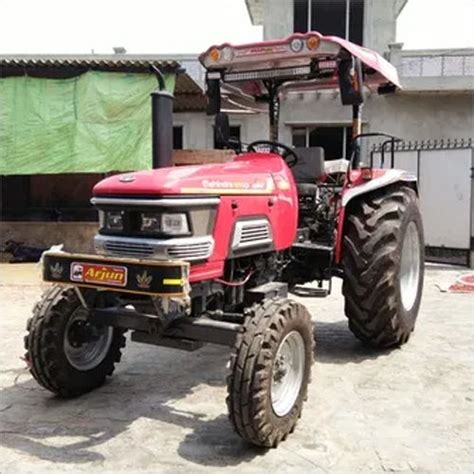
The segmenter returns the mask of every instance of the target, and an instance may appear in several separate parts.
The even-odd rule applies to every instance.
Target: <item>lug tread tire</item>
[[[420,302],[423,282],[423,265],[424,257],[423,232],[416,191],[405,185],[395,184],[364,196],[349,204],[346,214],[342,251],[342,264],[344,272],[343,293],[345,300],[345,313],[349,320],[349,328],[358,339],[367,344],[379,348],[387,348],[404,344],[409,338],[414,326]],[[401,302],[399,286],[399,270],[403,232],[407,219],[415,221],[421,240],[421,262],[419,287],[415,303],[410,311],[405,311]]]
[[[107,376],[113,373],[115,366],[121,359],[121,350],[125,345],[126,341],[123,330],[114,329],[112,342],[106,357],[97,367],[86,372],[80,372],[70,366],[62,349],[63,332],[65,321],[77,307],[80,303],[74,290],[57,286],[53,286],[44,293],[40,301],[34,306],[32,318],[28,319],[26,328],[28,333],[24,338],[24,346],[26,350],[25,358],[29,366],[30,372],[40,385],[59,396],[65,398],[74,397],[90,391],[100,386],[104,383]]]
[[[227,402],[230,419],[237,433],[245,440],[257,446],[266,447],[275,447],[293,431],[301,414],[303,403],[307,397],[307,387],[310,380],[314,344],[313,327],[309,313],[303,305],[289,299],[270,299],[249,309],[240,333],[238,335],[230,361],[230,374],[227,379]],[[298,329],[305,343],[305,369],[300,393],[293,407],[285,417],[276,417],[272,410],[270,389],[273,361],[280,342],[287,333],[294,329]]]

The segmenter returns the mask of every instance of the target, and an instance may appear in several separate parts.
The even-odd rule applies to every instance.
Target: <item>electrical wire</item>
[[[243,280],[239,281],[235,281],[233,282],[225,280],[220,279],[216,279],[215,281],[225,285],[228,286],[234,287],[238,287],[243,285],[248,282],[252,275],[253,275],[254,271],[251,271]]]

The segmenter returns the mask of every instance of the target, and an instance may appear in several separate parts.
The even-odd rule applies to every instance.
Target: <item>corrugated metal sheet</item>
[[[180,66],[178,62],[173,60],[164,60],[152,55],[121,55],[117,54],[111,55],[101,55],[91,54],[89,55],[0,55],[0,66],[5,67],[19,68],[32,67],[44,68],[49,67],[73,67],[93,69],[98,68],[114,71],[117,68],[125,68],[130,69],[130,72],[148,72],[151,65],[157,66],[169,71],[173,70],[177,70]]]
[[[181,66],[178,61],[170,59],[164,59],[154,55],[134,55],[130,54],[122,55],[118,54],[106,55],[92,54],[88,55],[0,55],[0,77],[27,75],[34,77],[56,78],[61,77],[73,77],[89,70],[115,72],[150,73],[152,65],[166,72],[178,72],[176,85],[175,94],[193,94],[202,95],[202,89],[186,72],[180,73]]]

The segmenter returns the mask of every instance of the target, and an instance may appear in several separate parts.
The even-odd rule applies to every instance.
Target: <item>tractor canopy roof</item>
[[[207,69],[208,79],[219,79],[226,83],[232,83],[242,91],[255,97],[264,96],[267,89],[264,84],[270,82],[276,82],[285,87],[302,89],[334,89],[340,87],[340,72],[344,63],[358,64],[361,70],[361,77],[365,86],[381,93],[394,91],[401,87],[396,68],[377,53],[335,36],[324,36],[317,32],[296,33],[284,39],[239,45],[234,45],[227,43],[212,46],[199,56],[200,63]]]

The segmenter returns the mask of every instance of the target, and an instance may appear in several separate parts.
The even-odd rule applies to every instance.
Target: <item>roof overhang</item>
[[[409,1],[407,0],[395,0],[395,11],[396,17],[398,17],[407,3]]]

